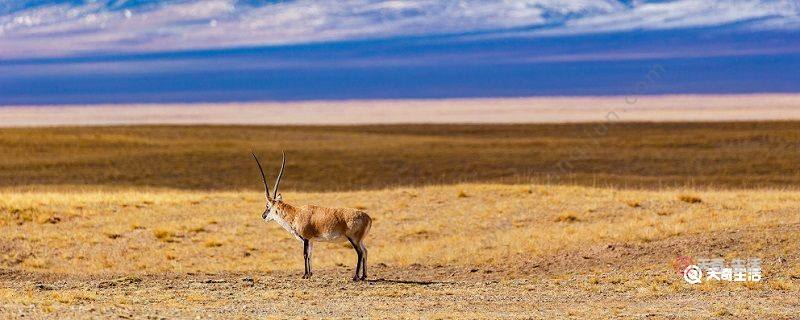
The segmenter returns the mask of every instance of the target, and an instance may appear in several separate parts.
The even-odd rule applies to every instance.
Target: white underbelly
[[[312,239],[312,240],[316,241],[325,242],[338,242],[346,240],[345,236],[339,233],[323,233]]]

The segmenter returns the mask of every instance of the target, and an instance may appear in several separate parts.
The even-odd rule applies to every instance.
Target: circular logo
[[[689,265],[684,269],[683,273],[683,277],[686,282],[690,284],[698,284],[702,282],[702,272],[701,268],[696,265]]]

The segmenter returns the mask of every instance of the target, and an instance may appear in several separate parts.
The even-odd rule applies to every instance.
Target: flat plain
[[[0,129],[0,317],[59,318],[355,318],[359,317],[388,318],[794,318],[800,311],[800,272],[798,240],[800,229],[800,122],[718,122],[714,123],[623,123],[470,125],[273,126],[151,126],[16,128]],[[325,244],[315,247],[315,277],[303,281],[301,245],[278,226],[260,221],[264,195],[250,150],[262,155],[268,175],[274,178],[282,149],[288,157],[284,197],[287,202],[363,208],[375,219],[367,244],[370,250],[370,281],[354,283],[349,280],[356,256],[348,244]],[[709,281],[690,286],[675,269],[682,258],[762,259],[762,282]]]
[[[135,125],[195,125],[202,124],[225,125],[350,125],[422,123],[431,124],[470,123],[474,124],[624,122],[670,121],[707,122],[800,120],[800,94],[780,93],[710,95],[639,95],[634,92],[627,96],[542,97],[498,98],[369,100],[320,101],[163,104],[62,105],[46,106],[0,106],[0,127]]]

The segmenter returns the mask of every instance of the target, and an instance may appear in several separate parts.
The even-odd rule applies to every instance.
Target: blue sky
[[[481,97],[561,95],[622,95],[627,94],[795,92],[800,91],[800,7],[798,0],[772,1],[611,1],[599,0],[467,1],[445,0],[245,1],[223,0],[189,1],[10,1],[0,0],[0,105],[39,104],[349,99]],[[655,66],[662,72],[643,89],[639,84]]]

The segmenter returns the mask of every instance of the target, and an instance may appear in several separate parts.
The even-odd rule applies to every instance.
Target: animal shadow
[[[392,279],[379,278],[377,279],[369,279],[365,282],[372,283],[377,283],[400,284],[408,284],[425,286],[429,285],[442,284],[452,284],[452,282],[436,281],[428,281],[414,280]]]

